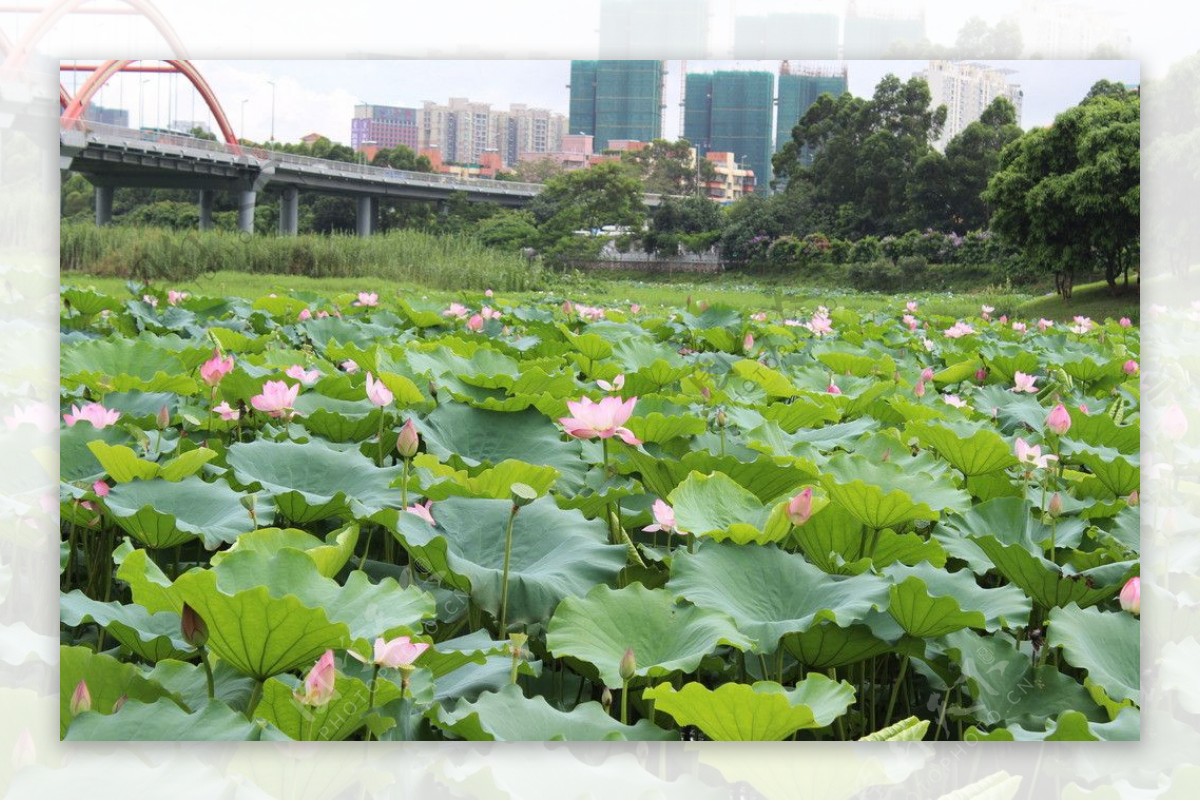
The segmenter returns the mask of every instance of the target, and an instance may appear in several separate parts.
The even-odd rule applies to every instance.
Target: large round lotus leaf
[[[1107,490],[1117,497],[1125,496],[1140,487],[1140,467],[1138,455],[1120,454],[1116,449],[1103,446],[1092,446],[1074,442],[1069,456],[1063,456],[1067,462],[1081,465],[1091,471]]]
[[[626,561],[626,547],[607,544],[607,527],[600,521],[589,521],[578,511],[558,509],[551,497],[544,497],[518,511],[514,524],[508,586],[508,622],[531,623],[546,620],[563,598],[585,594],[592,586],[613,581]],[[499,614],[506,528],[512,504],[507,500],[450,498],[432,505],[436,526],[431,526],[415,514],[389,511],[374,518],[391,529],[412,557],[450,586],[469,592],[476,604],[495,616]]]
[[[128,376],[150,382],[158,373],[176,375],[186,372],[183,362],[177,354],[144,340],[132,340],[117,338],[91,340],[63,348],[60,358],[60,370],[64,380],[77,377],[85,383],[96,377]]]
[[[729,540],[739,544],[777,542],[787,537],[791,529],[784,504],[766,506],[752,493],[721,473],[715,473],[708,476],[694,472],[668,495],[668,503],[673,507],[678,529],[696,536],[710,537],[719,541]]]
[[[89,741],[241,741],[258,740],[262,733],[261,724],[253,723],[220,701],[210,701],[199,711],[187,712],[171,701],[162,699],[149,703],[130,698],[117,713],[107,715],[90,712],[82,714],[72,722],[63,739]]]
[[[90,621],[106,629],[114,639],[137,656],[151,663],[170,658],[187,658],[194,651],[182,637],[180,615],[165,611],[150,614],[144,607],[135,604],[125,605],[115,602],[104,603],[91,599],[78,590],[60,595],[60,619],[66,626],[76,626]]]
[[[366,399],[356,401],[335,399],[313,392],[302,392],[297,397],[295,407],[306,429],[314,434],[335,442],[356,442],[372,438],[378,434],[381,411]]]
[[[422,438],[429,452],[443,461],[473,468],[484,463],[494,465],[509,459],[557,468],[563,476],[561,483],[571,490],[582,484],[588,466],[581,461],[579,442],[564,441],[561,427],[534,410],[507,413],[482,410],[456,404],[441,405],[428,416],[421,427]]]
[[[150,548],[168,548],[200,536],[207,549],[213,550],[226,543],[233,543],[239,535],[256,527],[241,502],[242,494],[233,490],[221,479],[208,483],[195,475],[176,482],[159,479],[136,481],[115,485],[105,499],[105,504],[119,526]]]
[[[1136,424],[1117,425],[1107,414],[1097,413],[1086,413],[1075,407],[1068,407],[1072,423],[1069,433],[1070,439],[1084,442],[1093,446],[1112,448],[1123,454],[1134,455],[1139,454],[1140,444],[1140,427]]]
[[[1004,627],[1014,627],[1027,625],[1032,602],[1018,588],[1008,585],[993,589],[980,588],[970,571],[949,572],[937,569],[926,563],[911,567],[895,564],[884,570],[894,583],[890,590],[890,604],[888,611],[909,634],[916,637],[934,637],[967,627],[979,628],[994,631]]]
[[[215,567],[229,554],[249,550],[271,555],[285,547],[302,551],[314,561],[321,576],[333,578],[349,560],[359,537],[359,525],[351,524],[327,534],[324,540],[299,529],[264,528],[242,534],[229,550],[214,553],[209,562]]]
[[[967,562],[974,572],[982,574],[993,566],[975,543],[976,539],[992,536],[1000,543],[1019,547],[1031,554],[1040,555],[1049,548],[1054,533],[1058,549],[1078,546],[1087,523],[1077,518],[1061,518],[1054,529],[1049,525],[1044,524],[1029,502],[1017,497],[1001,497],[944,516],[935,527],[934,536],[951,554]]]
[[[212,570],[199,570],[182,575],[174,585],[179,598],[190,606],[206,622],[209,632],[208,649],[244,674],[261,681],[282,672],[309,666],[329,648],[342,649],[350,644],[347,624],[331,621],[323,609],[307,607],[296,596],[272,597],[266,586],[259,586],[239,592],[226,593],[217,588],[217,575]],[[316,573],[311,562],[307,562],[309,569]]]
[[[964,739],[970,741],[1019,741],[1023,742],[1056,741],[1138,741],[1141,737],[1140,711],[1133,708],[1124,708],[1112,722],[1105,723],[1089,720],[1082,712],[1071,710],[1064,712],[1046,730],[1031,730],[1019,725],[1013,725],[983,733],[973,726],[964,733]]]
[[[764,455],[750,462],[742,462],[732,456],[721,457],[707,451],[696,450],[688,452],[678,459],[658,459],[642,451],[628,449],[629,468],[622,468],[623,472],[634,468],[646,489],[661,498],[665,498],[694,471],[706,474],[720,472],[753,493],[763,504],[792,492],[815,477],[786,459],[778,459]]]
[[[59,678],[60,696],[60,737],[64,735],[72,721],[70,709],[70,699],[79,681],[85,681],[91,698],[93,713],[109,715],[117,701],[123,696],[131,700],[152,702],[160,698],[170,698],[169,692],[157,684],[143,677],[134,665],[119,661],[108,655],[96,653],[88,647],[62,645],[60,649]],[[169,703],[176,706],[172,698]]]
[[[874,529],[895,528],[914,519],[936,520],[943,508],[964,509],[970,505],[968,493],[954,487],[946,478],[936,478],[925,472],[909,472],[896,463],[873,461],[861,455],[839,453],[830,459],[821,478],[822,483],[829,495],[862,523]]]
[[[349,510],[355,517],[366,517],[385,508],[400,506],[400,493],[389,486],[400,473],[401,467],[380,468],[355,450],[339,451],[317,443],[273,442],[259,439],[253,442],[232,444],[227,451],[227,460],[238,481],[246,485],[257,484],[275,496],[275,504],[288,520],[300,523],[323,519]]]
[[[1043,608],[1061,607],[1073,603],[1083,607],[1091,606],[1103,600],[1115,597],[1127,579],[1138,572],[1138,564],[1134,561],[1110,564],[1077,573],[1067,573],[1057,564],[1038,554],[1033,554],[1019,544],[1005,544],[994,536],[971,538],[993,564],[998,573],[1020,588]]]
[[[77,288],[61,288],[61,298],[65,306],[72,308],[84,315],[94,315],[105,309],[112,310],[118,308],[119,304],[117,300],[111,297],[90,288]]]
[[[860,741],[922,741],[929,726],[929,720],[921,720],[914,716],[910,717],[872,733],[859,738]]]
[[[611,687],[623,686],[618,665],[627,649],[634,649],[637,676],[658,676],[677,671],[688,673],[696,669],[702,658],[722,645],[729,645],[744,651],[753,647],[755,643],[739,631],[727,615],[676,602],[672,592],[648,589],[636,582],[617,591],[602,585],[594,587],[585,597],[568,597],[556,609],[548,627],[547,646],[553,655],[574,657],[595,667],[602,682]]]
[[[1006,468],[1018,464],[1014,452],[1006,440],[990,427],[965,421],[909,423],[906,432],[915,436],[923,446],[933,448],[942,457],[968,476],[978,475]]]
[[[123,428],[111,426],[98,430],[86,422],[82,422],[70,427],[61,429],[59,435],[59,464],[60,480],[67,482],[91,482],[102,477],[105,472],[88,443],[98,440],[110,445],[129,444],[133,441],[132,435]]]
[[[750,685],[729,683],[712,690],[697,682],[688,683],[678,692],[669,682],[644,690],[643,697],[654,701],[656,710],[671,716],[680,726],[694,725],[714,741],[781,741],[801,729],[825,728],[845,712],[854,701],[855,691],[847,681],[837,682],[814,672],[790,690],[775,682],[761,681]]]
[[[366,702],[370,693],[369,684],[339,671],[335,677],[334,695],[330,702],[320,707],[305,707],[296,700],[293,693],[302,689],[300,680],[293,676],[285,675],[272,678],[264,683],[262,697],[254,712],[254,718],[265,720],[294,740],[321,741],[342,741],[360,728],[369,710]],[[400,697],[401,691],[395,684],[382,678],[376,683],[375,706],[379,707]]]
[[[803,632],[786,635],[782,641],[788,652],[807,668],[822,669],[856,663],[868,658],[893,651],[905,653],[913,650],[901,642],[904,632],[891,616],[884,612],[868,612],[862,622],[843,628],[829,622],[823,622]]]
[[[518,687],[511,684],[495,692],[484,692],[472,703],[459,703],[450,712],[438,705],[432,715],[432,720],[439,728],[469,740],[526,741],[670,740],[678,738],[678,732],[660,729],[647,720],[642,720],[633,725],[623,725],[606,712],[598,702],[591,701],[578,705],[569,712],[560,711],[540,696],[526,698]]]
[[[1047,643],[1051,647],[1062,647],[1064,657],[1069,664],[1087,670],[1089,679],[1104,689],[1109,698],[1118,701],[1129,699],[1140,704],[1140,623],[1136,618],[1126,612],[1105,612],[1095,608],[1085,609],[1072,605],[1050,610]]]
[[[871,610],[886,608],[889,583],[881,577],[867,574],[847,577],[833,577],[811,565],[801,556],[770,546],[720,544],[706,543],[695,554],[679,552],[671,562],[671,578],[665,588],[701,607],[724,612],[734,619],[739,629],[756,642],[755,652],[772,654],[785,634],[805,631],[821,621],[831,621],[844,628],[861,619]]]
[[[522,483],[532,488],[539,495],[546,494],[560,475],[555,468],[511,460],[507,460],[493,467],[478,471],[472,476],[468,470],[459,470],[440,463],[432,454],[418,454],[413,460],[409,478],[409,490],[434,500],[443,500],[452,496],[461,496],[479,498],[510,499],[513,484]]]
[[[1021,651],[1006,636],[983,636],[969,630],[961,630],[948,635],[945,640],[947,653],[958,665],[967,682],[966,689],[980,710],[974,717],[981,721],[1017,723],[1038,729],[1044,728],[1045,723],[1066,709],[1080,710],[1097,719],[1105,716],[1080,683],[1061,673],[1053,665],[1045,664],[1035,667],[1027,642]]]

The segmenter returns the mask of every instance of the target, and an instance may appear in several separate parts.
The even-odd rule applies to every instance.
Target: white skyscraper
[[[927,80],[931,94],[931,109],[943,105],[947,106],[947,118],[940,138],[932,144],[937,150],[944,151],[946,144],[972,122],[979,120],[984,110],[998,97],[1005,97],[1012,103],[1016,111],[1017,123],[1020,123],[1023,93],[1019,85],[1009,83],[1006,76],[1010,71],[972,62],[961,62],[934,60],[916,76]]]

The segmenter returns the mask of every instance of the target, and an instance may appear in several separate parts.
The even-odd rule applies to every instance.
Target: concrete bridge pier
[[[248,233],[254,233],[254,224],[256,197],[256,192],[252,190],[244,190],[239,193],[238,222],[238,227],[240,231]]]
[[[199,230],[204,231],[211,230],[213,226],[212,216],[213,204],[213,190],[199,189]]]
[[[298,190],[294,187],[287,187],[282,192],[280,204],[279,234],[289,236],[295,236],[298,232]]]
[[[111,223],[113,211],[114,187],[96,185],[94,189],[95,211],[95,218],[97,226],[104,226]]]
[[[357,234],[361,237],[367,237],[371,235],[374,225],[374,198],[368,195],[362,195],[357,198]]]

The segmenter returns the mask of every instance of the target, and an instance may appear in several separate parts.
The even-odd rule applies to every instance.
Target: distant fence
[[[709,253],[694,255],[667,257],[639,252],[606,255],[595,259],[575,259],[565,261],[566,266],[583,270],[633,271],[670,274],[677,273],[719,273],[724,271],[725,266],[718,255]]]

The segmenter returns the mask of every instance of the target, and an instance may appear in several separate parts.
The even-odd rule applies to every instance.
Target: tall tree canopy
[[[692,145],[688,140],[682,138],[672,142],[660,138],[652,141],[641,150],[621,152],[621,161],[635,169],[642,181],[646,192],[673,195],[695,195],[697,187],[697,178],[702,182],[713,180],[717,174],[714,165],[706,159],[693,160],[691,155]]]
[[[1096,84],[1082,103],[1058,115],[1050,127],[1031,131],[1010,144],[1001,154],[1000,169],[992,178],[982,198],[993,207],[992,229],[1021,247],[1027,259],[1058,276],[1062,295],[1069,296],[1077,264],[1101,267],[1111,289],[1115,291],[1117,277],[1128,270],[1139,254],[1140,196],[1140,96],[1106,80]]]
[[[640,230],[645,217],[642,183],[629,168],[618,162],[605,162],[590,168],[569,172],[548,180],[543,191],[534,198],[529,208],[544,238],[551,242],[570,236],[572,231],[598,229],[606,225],[625,226]]]

